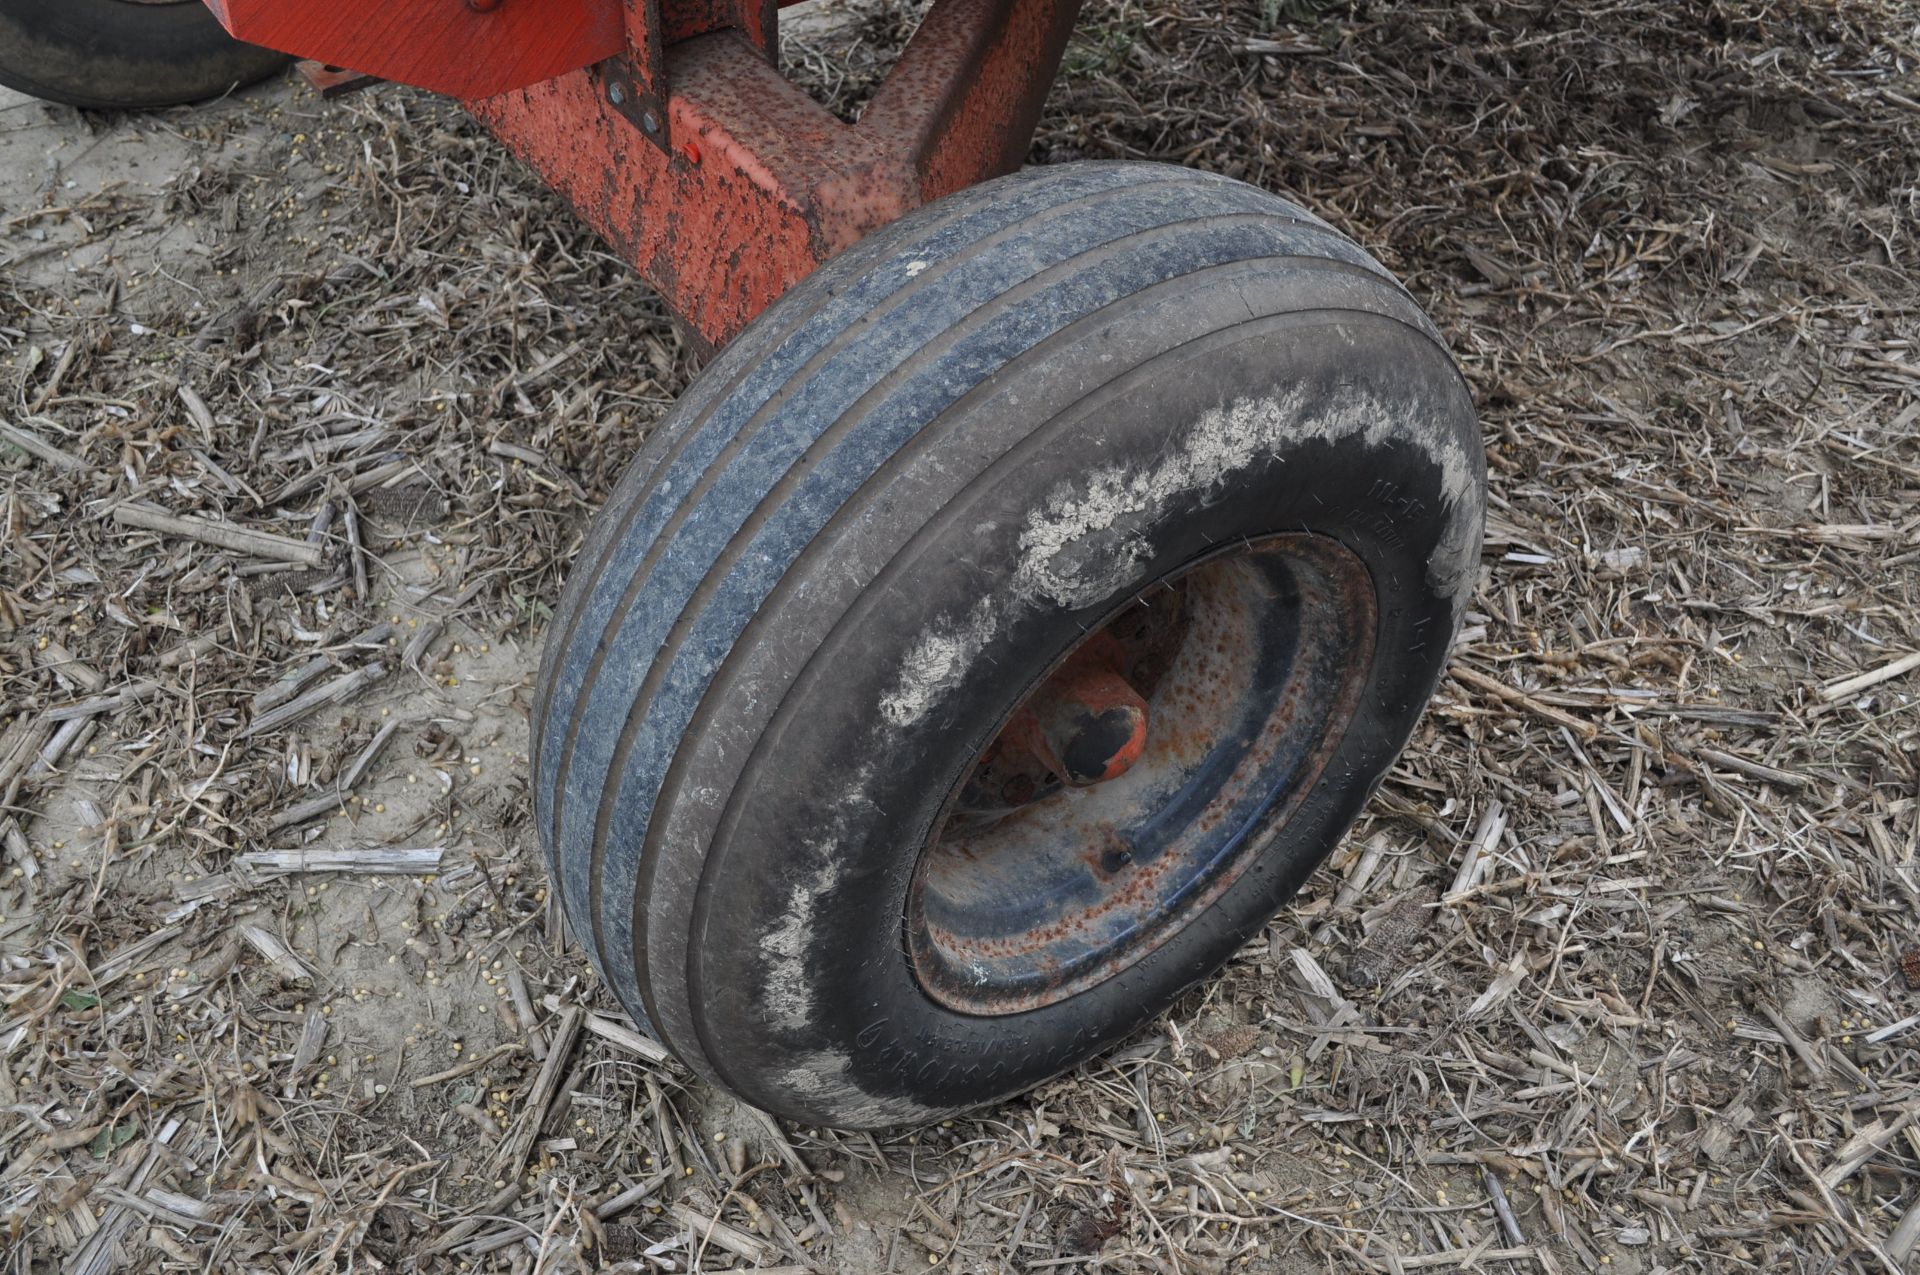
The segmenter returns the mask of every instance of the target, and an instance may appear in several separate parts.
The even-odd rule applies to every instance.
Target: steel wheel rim
[[[1350,724],[1372,663],[1377,621],[1371,577],[1357,555],[1329,537],[1302,533],[1268,537],[1213,554],[1157,581],[1074,649],[1128,621],[1160,590],[1182,590],[1185,621],[1175,655],[1145,696],[1152,710],[1145,749],[1138,762],[1116,779],[1080,789],[1062,787],[1002,815],[981,817],[962,804],[987,756],[1002,744],[1015,708],[949,799],[913,871],[905,909],[905,943],[915,978],[931,998],[960,1013],[1005,1016],[1051,1005],[1113,978],[1160,948],[1242,877],[1311,791]]]

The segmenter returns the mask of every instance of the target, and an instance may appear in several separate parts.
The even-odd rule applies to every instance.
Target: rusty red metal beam
[[[845,124],[777,72],[777,12],[779,0],[205,0],[237,36],[316,61],[457,96],[660,291],[695,343],[712,349],[726,342],[784,291],[858,238],[927,201],[1019,166],[1080,6],[1080,0],[937,0],[856,125]]]
[[[662,12],[665,41],[670,44],[725,30],[735,30],[771,58],[776,42],[775,9],[797,4],[803,0],[655,0]]]
[[[1148,736],[1150,710],[1147,701],[1127,679],[1126,670],[1136,657],[1109,631],[1093,633],[1015,713],[996,742],[1001,756],[1011,762],[1013,752],[1024,748],[1060,782],[1073,787],[1088,787],[1121,777],[1143,756]]]
[[[712,347],[722,344],[759,311],[828,256],[901,211],[893,200],[863,220],[844,207],[831,217],[805,202],[808,191],[846,175],[836,166],[845,126],[785,79],[750,44],[726,32],[675,45],[666,62],[673,91],[665,107],[675,149],[665,152],[643,142],[640,131],[609,98],[610,80],[589,70],[466,105],[664,295],[684,325]]]
[[[1023,161],[1080,6],[1077,1],[944,0],[933,7],[861,117],[860,131],[906,159],[918,178],[921,200],[929,200],[1018,168]]]
[[[780,75],[749,31],[735,28],[668,45],[663,63],[648,83],[668,87],[656,130],[635,129],[629,85],[601,67],[466,105],[660,291],[698,345],[721,346],[790,286],[860,237],[925,202],[1019,166],[1077,13],[1080,0],[937,0],[857,125],[846,125]],[[667,137],[667,146],[638,144],[642,138]],[[662,11],[678,10],[677,0],[658,0]]]

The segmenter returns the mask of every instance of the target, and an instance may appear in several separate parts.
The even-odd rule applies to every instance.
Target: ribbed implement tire
[[[647,441],[586,539],[548,639],[534,715],[535,817],[573,930],[633,1017],[703,1076],[770,1111],[843,1128],[930,1120],[1020,1091],[1122,1039],[1259,931],[1345,831],[1409,735],[1440,673],[1475,576],[1484,502],[1484,459],[1469,395],[1436,333],[1401,287],[1365,252],[1295,205],[1242,183],[1164,165],[1088,163],[1031,170],[942,199],[863,241],[792,290],[717,359]],[[1238,540],[1301,531],[1333,537],[1365,563],[1379,623],[1363,695],[1318,784],[1265,838],[1257,862],[1168,941],[1097,985],[1032,1012],[978,1017],[949,1009],[921,990],[904,950],[902,911],[916,859],[960,778],[1042,671],[1139,588]]]
[[[258,81],[288,64],[288,56],[233,40],[200,0],[155,4],[117,0],[0,0],[0,83],[38,98],[91,108],[150,108],[203,100]]]

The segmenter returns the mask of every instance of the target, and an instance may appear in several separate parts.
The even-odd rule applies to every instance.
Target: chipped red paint
[[[1079,0],[937,0],[864,113],[859,126],[891,152],[903,155],[917,176],[921,200],[928,201],[1020,166],[1080,7]]]
[[[898,201],[873,191],[864,208],[821,208],[808,197],[819,185],[859,181],[842,138],[848,128],[782,77],[745,39],[721,32],[673,46],[666,61],[672,89],[664,122],[679,149],[665,152],[643,141],[639,129],[608,100],[604,77],[586,70],[468,106],[658,290],[691,333],[716,348],[824,259],[905,210]]]
[[[658,0],[665,51],[651,72],[644,65],[645,47],[630,46],[622,62],[642,61],[632,74],[664,104],[657,138],[635,125],[632,102],[610,103],[606,68],[586,70],[467,105],[659,290],[694,341],[710,350],[724,344],[791,285],[858,239],[924,202],[1019,166],[1079,6],[1079,0],[937,0],[858,125],[847,125],[783,78],[772,64],[773,16],[768,5],[714,0]],[[644,14],[628,28],[645,39],[651,29]]]
[[[727,342],[785,290],[857,239],[929,200],[1019,167],[1081,0],[936,0],[857,125],[845,124],[777,73],[777,8],[794,0],[240,0],[205,0],[236,36],[329,65],[456,95],[659,290],[694,342],[709,351]]]
[[[775,9],[798,3],[802,0],[720,0],[653,0],[646,7],[660,9],[666,42],[675,43],[723,30],[735,30],[772,60],[776,44]],[[640,7],[640,0],[626,0],[632,7]]]

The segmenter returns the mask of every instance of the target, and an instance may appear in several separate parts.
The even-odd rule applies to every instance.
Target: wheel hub
[[[1126,773],[1144,752],[1148,727],[1148,704],[1124,678],[1124,652],[1110,634],[1096,634],[1022,706],[1001,736],[1005,747],[1026,746],[1057,780],[1066,785],[1085,788],[1114,779]]]
[[[1014,713],[981,757],[956,800],[954,814],[964,825],[989,823],[1067,787],[1085,788],[1120,778],[1145,754],[1151,728],[1150,700],[1185,637],[1185,584],[1176,581],[1143,593],[1138,601],[1090,635]]]

